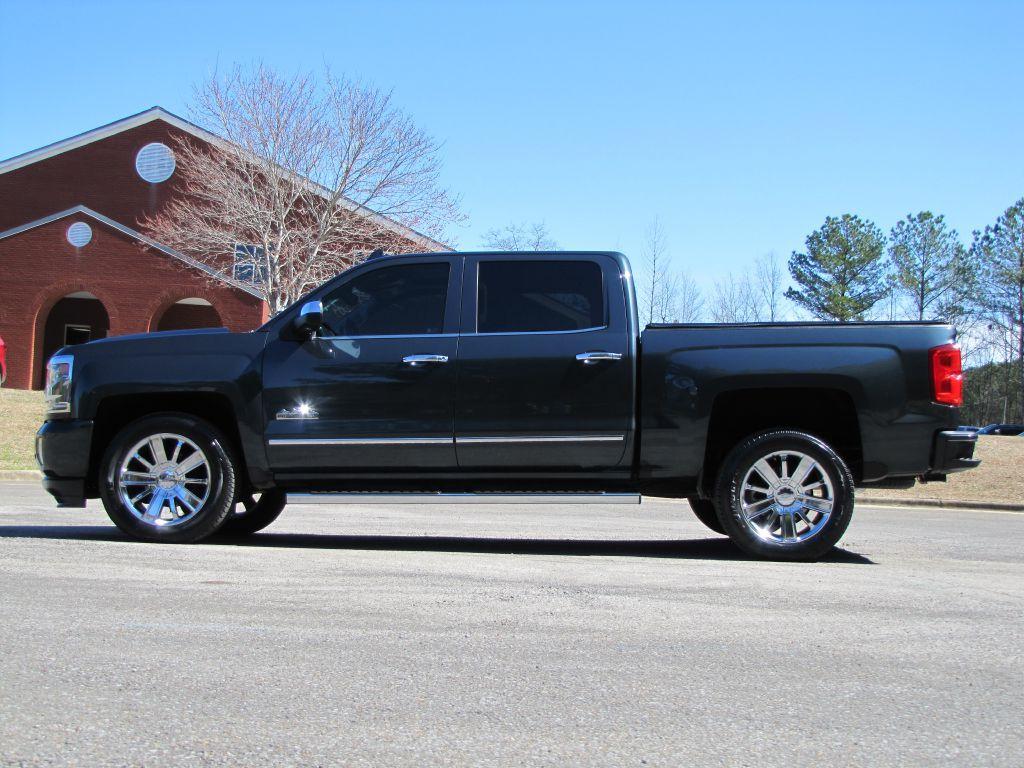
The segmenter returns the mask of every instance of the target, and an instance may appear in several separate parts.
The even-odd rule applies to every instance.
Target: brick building
[[[0,162],[0,337],[7,343],[8,387],[42,388],[46,360],[61,346],[110,335],[223,325],[234,331],[251,330],[266,320],[267,308],[244,273],[221,274],[139,232],[142,217],[155,213],[179,191],[175,180],[174,137],[185,135],[208,143],[216,138],[200,128],[158,107],[30,152]],[[444,246],[381,216],[376,221],[424,250],[445,250]]]

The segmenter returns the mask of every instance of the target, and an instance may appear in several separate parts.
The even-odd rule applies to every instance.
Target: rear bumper
[[[973,457],[977,439],[976,435],[968,432],[950,431],[943,431],[936,434],[933,450],[930,475],[941,475],[968,470],[977,467],[981,462]]]
[[[36,459],[44,475],[42,485],[56,500],[60,507],[85,507],[86,483],[88,472],[93,425],[93,421],[69,419],[45,422],[36,435],[35,447]]]

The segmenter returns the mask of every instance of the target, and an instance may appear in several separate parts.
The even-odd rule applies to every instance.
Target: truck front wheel
[[[745,553],[769,559],[807,561],[818,559],[830,551],[842,536],[851,520],[854,503],[853,481],[849,468],[833,449],[817,437],[799,431],[779,430],[756,434],[742,441],[727,455],[717,479],[715,496],[719,519],[726,533]]]
[[[231,538],[248,536],[266,528],[276,520],[285,507],[287,499],[285,492],[277,489],[260,492],[258,499],[250,494],[243,496],[238,502],[236,507],[227,518],[217,533],[219,537]]]
[[[100,494],[108,516],[122,531],[137,539],[178,543],[196,542],[216,532],[233,509],[235,498],[235,468],[230,445],[216,429],[204,420],[184,414],[161,414],[140,419],[127,426],[112,439],[101,462]]]

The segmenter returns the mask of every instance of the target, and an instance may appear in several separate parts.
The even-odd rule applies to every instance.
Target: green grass
[[[42,392],[6,389],[0,389],[0,470],[38,469],[34,456],[34,436],[46,416]]]

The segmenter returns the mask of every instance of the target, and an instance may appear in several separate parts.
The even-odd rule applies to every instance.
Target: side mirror
[[[321,301],[311,301],[304,304],[293,321],[292,326],[294,331],[302,338],[311,338],[320,328],[323,321],[323,306]]]

